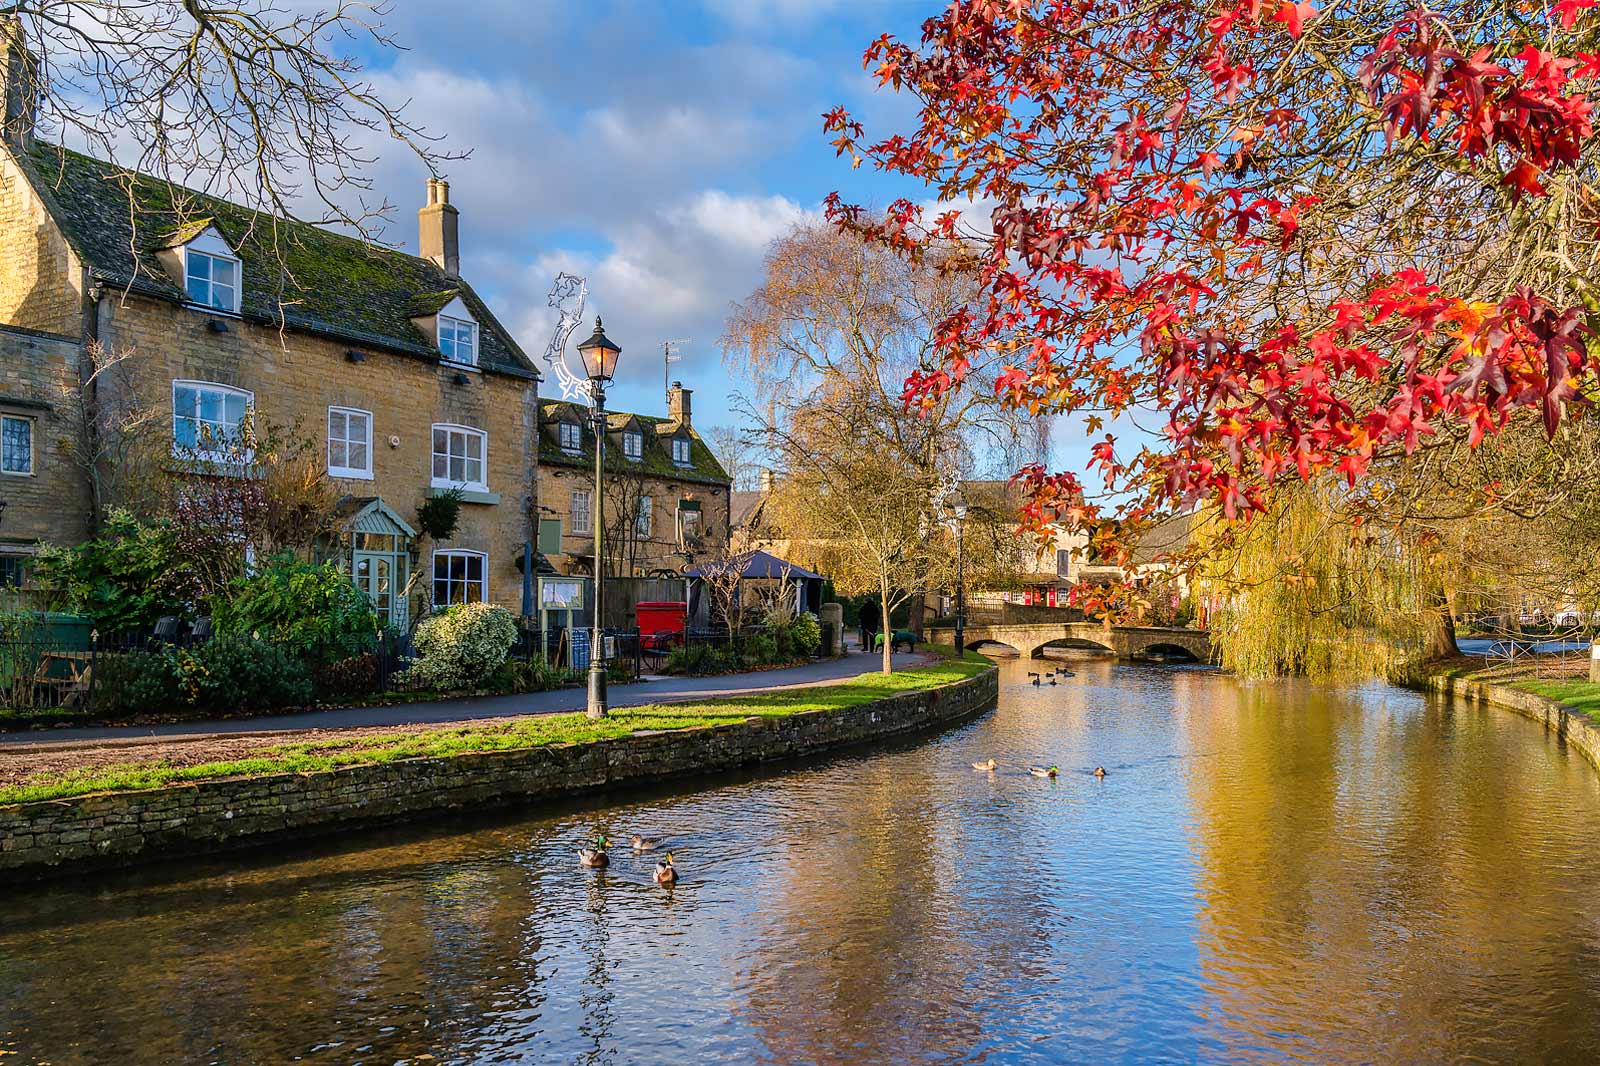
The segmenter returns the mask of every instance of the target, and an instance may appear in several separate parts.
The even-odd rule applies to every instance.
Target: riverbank
[[[1495,706],[1539,722],[1583,755],[1596,769],[1600,769],[1600,686],[1568,667],[1573,676],[1540,676],[1526,659],[1513,663],[1486,664],[1481,660],[1461,657],[1437,663],[1423,683],[1427,689],[1480,705]],[[1586,672],[1587,659],[1580,664]]]
[[[268,745],[244,758],[186,766],[146,761],[31,779],[0,790],[0,875],[10,881],[253,845],[445,810],[487,807],[576,794],[810,754],[945,724],[980,711],[997,698],[997,671],[988,662],[951,660],[926,668],[825,686],[625,709],[595,723],[580,715],[553,715],[488,725],[336,739],[313,745]]]

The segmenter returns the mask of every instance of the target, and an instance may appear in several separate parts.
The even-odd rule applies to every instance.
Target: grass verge
[[[1566,677],[1537,676],[1533,657],[1523,657],[1512,663],[1501,662],[1485,663],[1481,659],[1461,657],[1438,664],[1436,672],[1473,681],[1528,692],[1560,702],[1600,723],[1600,684],[1587,680],[1588,659],[1586,655],[1578,659],[1569,658],[1559,664],[1561,669],[1582,672]],[[1545,673],[1555,669],[1551,664],[1545,664]]]
[[[946,662],[887,675],[869,674],[841,683],[677,703],[620,708],[604,719],[592,722],[582,713],[538,716],[497,725],[397,732],[304,744],[265,746],[243,758],[181,766],[158,762],[117,764],[86,771],[41,775],[0,790],[0,805],[59,799],[99,792],[148,790],[175,784],[218,778],[326,771],[348,766],[604,740],[652,730],[675,730],[737,722],[752,717],[778,717],[810,711],[841,709],[900,693],[939,687],[978,674],[990,664],[973,653],[958,662],[945,650]]]

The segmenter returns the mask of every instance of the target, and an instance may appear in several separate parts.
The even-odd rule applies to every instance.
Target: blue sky
[[[915,103],[878,89],[860,63],[864,46],[883,31],[914,38],[938,0],[675,0],[657,3],[605,0],[578,5],[537,0],[461,0],[447,4],[400,2],[387,22],[408,50],[376,57],[370,67],[378,87],[392,100],[411,100],[408,115],[471,156],[445,167],[461,217],[463,271],[536,359],[545,349],[552,323],[545,297],[558,270],[588,277],[589,311],[604,314],[608,335],[625,349],[613,405],[646,413],[663,409],[661,341],[688,339],[673,375],[695,390],[697,425],[731,422],[730,397],[740,383],[724,362],[719,339],[728,307],[756,287],[765,246],[837,188],[852,200],[881,205],[902,194],[925,200],[925,189],[839,161],[821,128],[821,113],[842,103],[878,131],[910,128]],[[385,239],[415,251],[414,209],[422,201],[426,171],[414,156],[387,146],[373,176],[398,211]]]

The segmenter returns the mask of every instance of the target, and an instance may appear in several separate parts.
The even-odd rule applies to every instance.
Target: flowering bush
[[[484,682],[504,663],[518,633],[512,612],[483,602],[450,607],[424,621],[417,629],[414,640],[419,657],[406,676],[407,681],[439,689],[456,689],[473,687]]]

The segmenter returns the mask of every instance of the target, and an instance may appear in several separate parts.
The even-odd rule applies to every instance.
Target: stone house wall
[[[676,511],[680,500],[692,498],[701,504],[701,521],[706,543],[725,544],[728,530],[730,493],[727,485],[714,485],[638,474],[642,481],[641,490],[653,499],[652,536],[639,542],[637,561],[641,571],[657,568],[680,570],[685,560],[678,552]],[[587,565],[576,566],[577,553],[592,550],[592,535],[574,533],[572,499],[574,491],[593,493],[593,468],[542,462],[538,471],[538,494],[542,517],[562,521],[562,554],[549,557],[559,572],[587,571]],[[609,491],[606,504],[610,509],[615,499]],[[608,515],[608,531],[613,526]]]
[[[84,272],[59,228],[10,153],[0,149],[0,323],[75,337],[81,335]]]
[[[0,325],[0,415],[25,419],[31,424],[33,472],[26,474],[0,472],[0,499],[6,506],[0,517],[0,556],[30,556],[41,541],[73,543],[86,535],[90,501],[87,481],[63,449],[63,442],[74,430],[61,388],[63,379],[75,380],[79,347],[77,339]]]
[[[993,706],[998,694],[998,671],[991,667],[980,674],[939,688],[905,693],[851,707],[682,730],[637,734],[611,740],[350,767],[326,772],[207,781],[143,792],[113,793],[0,807],[0,892],[45,877],[280,841],[295,841],[360,825],[420,818],[436,812],[485,809],[609,789],[812,754],[949,724]]]
[[[535,474],[535,382],[491,371],[471,372],[377,349],[353,349],[352,345],[297,332],[284,331],[134,295],[115,294],[104,301],[100,315],[101,340],[116,350],[134,349],[144,401],[171,410],[171,382],[182,379],[212,382],[254,392],[258,416],[280,426],[299,424],[299,434],[317,442],[325,457],[329,406],[357,408],[372,413],[373,479],[333,478],[337,490],[355,497],[379,496],[413,527],[416,508],[430,492],[433,423],[453,423],[487,432],[486,483],[496,502],[464,502],[456,535],[442,545],[419,539],[420,591],[429,579],[434,549],[464,549],[488,553],[489,599],[513,610],[520,609],[522,544],[529,535],[528,507]],[[358,363],[346,357],[353,350],[364,356]],[[227,326],[227,333],[214,331],[213,321]]]

